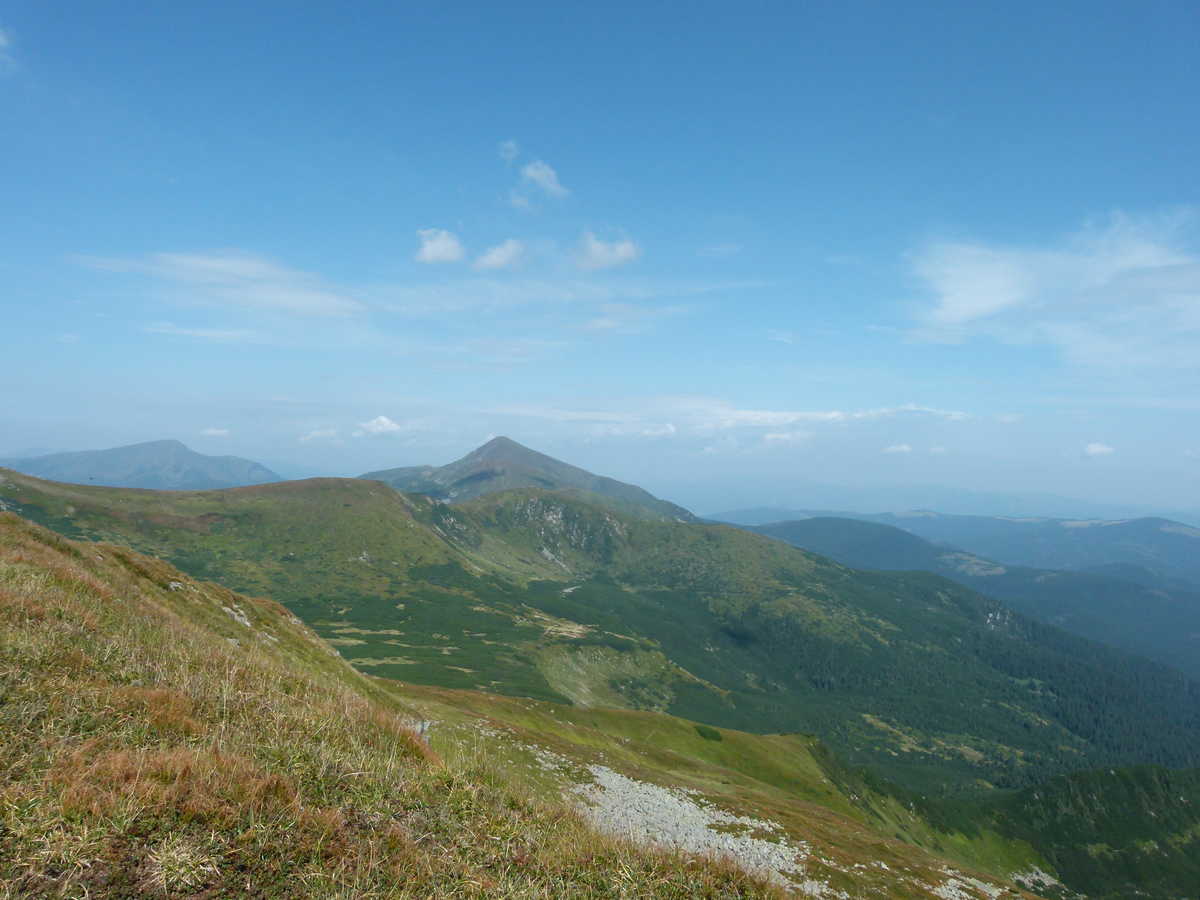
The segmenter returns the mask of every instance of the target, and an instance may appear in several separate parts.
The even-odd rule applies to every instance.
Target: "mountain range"
[[[520,783],[550,784],[543,751],[558,754],[557,775],[619,765],[630,776],[703,793],[713,803],[775,822],[795,839],[821,847],[805,869],[829,888],[863,896],[1003,896],[979,878],[998,877],[1045,895],[1181,897],[1195,884],[1200,836],[1200,683],[1169,667],[1065,632],[933,572],[861,571],[771,536],[668,514],[646,493],[601,493],[607,481],[501,439],[466,457],[444,484],[426,476],[426,493],[400,491],[379,480],[323,478],[217,490],[151,491],[52,482],[11,471],[0,472],[0,516],[12,526],[0,539],[16,555],[0,565],[0,604],[35,609],[13,587],[56,591],[83,569],[63,598],[99,597],[87,610],[4,614],[0,623],[80,622],[85,630],[111,627],[140,641],[126,621],[127,573],[152,584],[142,616],[193,617],[191,591],[210,598],[212,639],[188,631],[200,657],[224,659],[229,643],[273,655],[275,646],[327,648],[295,657],[317,678],[443,727],[439,752],[477,759],[481,748]],[[894,530],[844,521],[808,523],[829,555],[857,554],[857,566],[916,559],[995,579],[1004,566]],[[146,683],[145,675],[98,675],[90,652],[61,649],[0,671],[0,718],[28,702],[8,703],[14,677],[60,684],[56,659],[85,672],[84,685],[117,676],[114,698]],[[198,723],[224,714],[207,700],[164,700],[157,694],[136,709],[167,707]],[[273,690],[285,705],[310,691],[293,671]],[[314,785],[337,774],[337,755],[315,745],[305,751],[323,759]],[[448,495],[472,471],[485,473],[476,496]],[[150,679],[164,689],[202,681],[181,671]],[[499,490],[511,476],[566,485]],[[109,542],[94,546],[54,539],[16,516],[75,540]],[[242,722],[247,748],[274,746]],[[324,726],[303,740],[341,740]],[[270,597],[287,610],[230,593]],[[336,651],[362,675],[334,666]],[[162,739],[152,716],[145,740]]]
[[[1200,587],[1200,528],[1169,519],[1153,518],[1106,520],[949,515],[923,510],[894,513],[865,514],[856,512],[759,507],[711,515],[708,519],[751,527],[816,517],[854,519],[892,526],[931,541],[1008,565],[1061,570],[1096,570],[1118,573],[1130,580],[1185,581]]]
[[[208,456],[193,451],[177,440],[159,440],[102,450],[57,453],[29,458],[0,460],[2,466],[42,478],[63,482],[161,490],[195,490],[231,487],[280,481],[280,476],[254,461],[233,456]]]
[[[831,517],[817,517],[748,528],[857,568],[887,570],[920,570],[933,572],[999,600],[1025,614],[1080,635],[1171,665],[1195,678],[1200,678],[1200,587],[1185,581],[1167,579],[1132,564],[1116,564],[1077,571],[1040,569],[1004,564],[944,545],[935,544],[899,528],[868,521]]]
[[[570,495],[529,489],[503,492],[453,506],[361,479],[318,479],[209,492],[150,492],[55,484],[12,473],[0,485],[0,500],[9,509],[70,536],[119,542],[171,561],[190,574],[283,602],[363,671],[408,681],[580,704],[657,710],[744,731],[817,733],[854,764],[870,765],[894,780],[923,792],[961,791],[980,784],[1019,786],[1081,767],[1152,762],[1186,767],[1200,762],[1200,684],[1167,669],[1038,623],[935,574],[858,572],[769,538],[727,526],[660,521],[620,514]]]

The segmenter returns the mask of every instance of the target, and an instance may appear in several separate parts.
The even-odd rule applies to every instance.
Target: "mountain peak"
[[[452,502],[461,502],[501,491],[530,488],[568,492],[585,495],[587,500],[645,518],[691,521],[695,518],[689,511],[653,496],[639,487],[592,473],[529,448],[505,436],[496,436],[460,459],[440,467],[424,466],[399,468],[366,473],[361,477],[384,481],[398,490],[425,494]]]

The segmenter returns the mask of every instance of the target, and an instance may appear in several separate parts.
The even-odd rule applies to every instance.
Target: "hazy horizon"
[[[690,5],[685,14],[630,3],[596,7],[453,5],[434,8],[220,3],[130,11],[108,1],[61,9],[22,0],[0,12],[0,99],[8,126],[4,221],[5,339],[3,455],[31,448],[97,449],[174,436],[203,454],[245,456],[288,474],[341,474],[454,460],[496,433],[703,512],[763,504],[877,511],[917,506],[1009,514],[1096,515],[1087,509],[1182,515],[1200,507],[1200,235],[1195,63],[1200,21],[1190,3],[1063,4],[1029,11],[998,3],[910,8]]]

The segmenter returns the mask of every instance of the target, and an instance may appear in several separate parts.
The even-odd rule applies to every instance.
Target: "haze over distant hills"
[[[1002,601],[1021,612],[1080,635],[1172,665],[1195,678],[1200,678],[1200,589],[1187,582],[1162,578],[1143,568],[1128,563],[1077,571],[1050,570],[1001,564],[961,550],[934,543],[890,525],[846,518],[817,517],[748,528],[857,568],[884,570],[920,570],[933,572]]]
[[[759,507],[716,514],[708,518],[750,527],[820,517],[851,519],[893,526],[933,542],[947,545],[1008,565],[1071,570],[1099,569],[1132,580],[1139,580],[1138,569],[1146,569],[1157,579],[1181,579],[1200,586],[1200,528],[1164,518],[1148,518],[1113,520],[949,515],[923,510],[895,513],[866,514],[846,511],[802,510]]]
[[[626,513],[662,520],[695,521],[695,516],[684,508],[657,498],[639,487],[589,472],[528,448],[504,436],[495,438],[458,460],[440,467],[426,466],[405,467],[369,472],[359,477],[382,481],[401,491],[423,494],[452,502],[462,502],[493,493],[522,488],[535,488],[569,493]]]
[[[102,450],[56,453],[37,457],[0,460],[0,465],[34,476],[61,482],[162,490],[205,490],[281,481],[276,473],[254,461],[234,456],[209,456],[193,451],[177,440],[159,440]]]

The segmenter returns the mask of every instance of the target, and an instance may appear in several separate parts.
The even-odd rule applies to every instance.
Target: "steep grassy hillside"
[[[892,570],[925,570],[939,574],[988,596],[996,597],[1020,612],[1080,635],[1175,667],[1194,678],[1200,678],[1200,590],[1183,582],[1175,583],[1134,566],[1117,564],[1090,571],[1057,571],[1005,565],[929,541],[890,525],[835,517],[818,517],[749,528],[857,568]]]
[[[744,731],[817,733],[853,763],[869,765],[927,794],[990,785],[1022,786],[1051,774],[1104,765],[1144,764],[1193,765],[1200,746],[1200,687],[1172,673],[1024,619],[996,603],[933,576],[860,573],[739,529],[630,519],[570,498],[538,492],[511,492],[452,507],[368,481],[325,479],[219,492],[168,494],[56,485],[13,474],[0,487],[0,500],[23,514],[69,534],[124,541],[229,587],[277,597],[326,637],[362,671],[421,683],[598,706],[619,706],[664,711]]]
[[[112,545],[72,543],[0,512],[0,897],[186,897],[665,896],[770,896],[774,890],[731,867],[633,848],[592,832],[558,801],[547,806],[518,781],[449,747],[445,763],[409,729],[408,709],[389,692],[354,672],[280,606],[192,580],[161,562]]]
[[[162,440],[102,450],[58,453],[31,458],[4,461],[0,464],[31,475],[62,482],[166,490],[214,489],[280,481],[278,475],[254,461],[232,456],[211,456],[194,452],[177,440]]]
[[[530,449],[506,437],[496,437],[457,461],[439,467],[425,466],[397,468],[366,473],[362,478],[382,481],[401,491],[419,493],[456,503],[499,492],[527,488],[550,490],[570,494],[629,515],[669,521],[695,521],[694,515],[684,508],[657,498],[639,487],[592,473]]]
[[[0,512],[0,897],[770,897],[794,889],[809,897],[1029,896],[986,871],[1025,874],[1046,864],[1023,843],[992,834],[957,839],[951,853],[932,855],[912,844],[934,834],[930,826],[885,793],[878,793],[841,768],[812,737],[743,735],[653,713],[585,710],[365,678],[273,601],[243,597],[218,586],[195,581],[163,563],[114,545],[75,543]],[[589,789],[594,772],[619,772],[698,810],[753,824],[760,846],[789,848],[798,858],[794,878],[777,878],[773,887],[728,863],[653,851],[595,833],[563,801]],[[432,749],[410,729],[420,718],[431,727]],[[749,837],[750,825],[722,826],[711,834]]]

